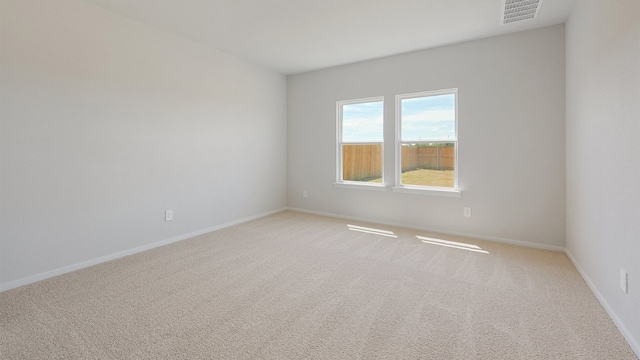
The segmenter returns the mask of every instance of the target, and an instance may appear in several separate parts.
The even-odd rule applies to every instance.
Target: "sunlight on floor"
[[[420,236],[416,235],[416,237],[426,244],[436,245],[458,249],[481,253],[488,254],[490,253],[476,245],[467,243],[457,242],[439,239]],[[392,231],[360,226],[355,225],[347,224],[348,230],[371,234],[394,238],[398,238],[398,236]]]
[[[424,243],[454,248],[459,249],[487,254],[489,254],[489,252],[483,249],[476,245],[445,240],[425,237],[421,236],[415,236],[419,239]]]
[[[397,238],[397,236],[391,231],[365,227],[348,224],[347,225],[349,229],[349,230],[361,232],[366,233],[379,235],[388,237]]]

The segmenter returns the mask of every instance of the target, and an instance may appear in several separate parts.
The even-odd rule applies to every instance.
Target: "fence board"
[[[366,144],[368,145],[343,145],[343,180],[359,181],[378,178],[382,177],[382,145],[379,144],[375,145]]]
[[[360,181],[378,178],[382,177],[382,145],[370,145],[343,145],[343,180]],[[448,170],[454,170],[455,158],[455,148],[452,146],[435,146],[423,147],[408,145],[402,147],[402,172],[411,171],[419,169]]]
[[[445,146],[439,147],[437,146],[423,147],[407,145],[408,146],[402,146],[402,172],[411,171],[419,169],[450,170],[454,170],[455,158],[455,148],[452,146]]]

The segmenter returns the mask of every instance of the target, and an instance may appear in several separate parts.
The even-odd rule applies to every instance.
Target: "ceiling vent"
[[[502,11],[501,24],[507,24],[536,18],[542,5],[543,0],[503,0],[503,6]]]

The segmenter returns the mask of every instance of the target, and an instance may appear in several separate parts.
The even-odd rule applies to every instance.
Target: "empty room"
[[[640,0],[0,0],[0,359],[639,359],[640,347]]]

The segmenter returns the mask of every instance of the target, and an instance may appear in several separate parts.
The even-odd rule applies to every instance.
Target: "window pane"
[[[421,144],[403,144],[401,148],[402,169],[401,182],[404,185],[412,185],[442,187],[454,188],[455,182],[455,143],[423,143]]]
[[[383,142],[383,101],[372,102],[342,105],[342,142]]]
[[[446,94],[444,95],[439,95],[411,98],[401,100],[401,137],[403,141],[436,140],[455,140],[455,94]]]
[[[382,174],[382,144],[365,145],[343,145],[342,149],[343,153],[343,180],[348,181],[381,182]]]

